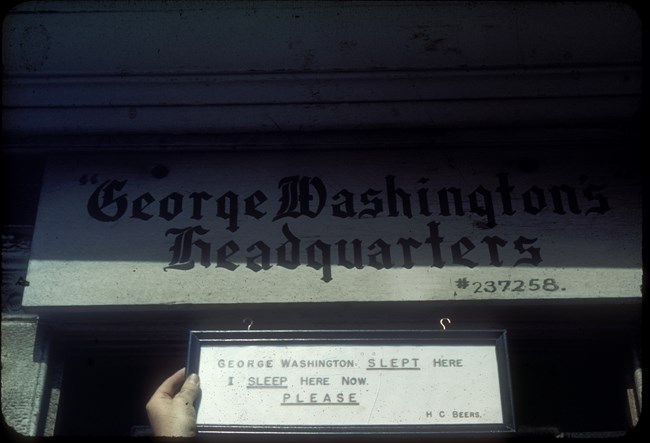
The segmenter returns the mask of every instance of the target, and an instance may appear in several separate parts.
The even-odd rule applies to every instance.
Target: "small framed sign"
[[[407,435],[444,433],[469,434],[515,431],[505,331],[380,330],[336,331],[190,331],[187,371],[200,374],[202,394],[197,406],[197,429],[199,433],[231,433],[383,435]]]

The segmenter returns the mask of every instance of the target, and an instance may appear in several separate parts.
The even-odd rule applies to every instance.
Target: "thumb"
[[[187,403],[193,404],[198,397],[200,392],[200,382],[199,378],[197,374],[190,374],[185,381],[176,397],[183,400]]]

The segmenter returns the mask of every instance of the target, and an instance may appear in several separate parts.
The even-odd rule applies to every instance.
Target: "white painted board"
[[[641,296],[641,184],[637,166],[614,154],[567,148],[525,152],[517,149],[460,149],[322,150],[172,154],[55,159],[48,165],[40,200],[23,303],[28,308],[100,306],[302,302],[555,299],[582,298],[637,298]]]
[[[202,394],[197,420],[197,424],[230,425],[436,425],[503,424],[500,383],[495,345],[284,345],[279,346],[257,345],[220,347],[207,345],[202,348],[199,362]]]

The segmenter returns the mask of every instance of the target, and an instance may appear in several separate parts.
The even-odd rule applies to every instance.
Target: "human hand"
[[[154,393],[146,405],[147,414],[155,436],[193,437],[196,433],[196,411],[193,403],[198,397],[200,392],[199,377],[195,374],[190,374],[186,380],[184,376],[185,368],[179,370],[163,382]]]

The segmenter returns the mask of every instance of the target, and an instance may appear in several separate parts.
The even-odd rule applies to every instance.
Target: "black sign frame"
[[[254,330],[250,331],[216,330],[190,330],[189,335],[189,346],[186,373],[200,373],[200,357],[201,349],[206,346],[225,346],[262,345],[277,346],[294,344],[307,345],[314,344],[351,345],[355,344],[392,345],[415,345],[429,343],[452,345],[470,344],[495,346],[496,351],[503,420],[502,424],[389,425],[250,425],[197,423],[197,434],[222,434],[235,436],[256,435],[285,435],[335,437],[408,437],[442,435],[446,434],[460,436],[511,433],[515,431],[515,423],[507,343],[507,335],[505,330],[438,330],[418,329],[416,330]]]

